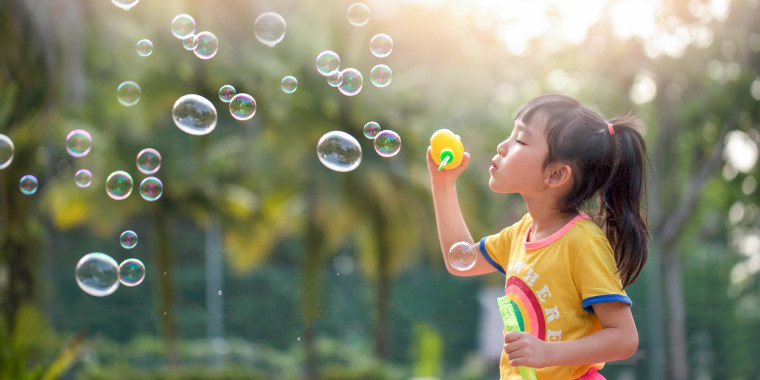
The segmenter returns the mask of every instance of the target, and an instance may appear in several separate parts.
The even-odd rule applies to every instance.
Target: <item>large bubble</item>
[[[369,7],[366,4],[357,2],[351,5],[347,10],[347,16],[349,23],[355,26],[361,26],[365,25],[369,21],[370,11]]]
[[[255,99],[250,95],[245,93],[241,93],[234,96],[231,100],[229,104],[230,113],[234,119],[239,120],[248,120],[252,118],[255,114],[257,105]]]
[[[141,39],[137,44],[136,46],[137,54],[143,57],[148,57],[146,56],[152,55],[151,54],[153,50],[153,42],[147,39]]]
[[[111,0],[112,3],[116,6],[122,9],[127,10],[131,9],[133,7],[140,1],[138,0]]]
[[[332,131],[323,135],[319,140],[317,146],[317,155],[321,163],[329,169],[339,172],[346,172],[354,170],[361,163],[362,152],[360,144],[354,137],[347,133],[340,131]]]
[[[455,269],[462,271],[470,270],[475,264],[477,259],[477,250],[474,245],[461,241],[452,245],[448,253],[448,260],[450,265]]]
[[[68,134],[66,138],[66,149],[69,155],[77,158],[86,156],[90,152],[91,148],[92,139],[90,134],[86,131],[81,129],[75,129]]]
[[[12,163],[14,155],[15,148],[14,144],[10,138],[4,134],[0,134],[0,170],[7,168]]]
[[[180,39],[184,39],[188,35],[194,33],[196,25],[195,21],[193,17],[187,14],[179,14],[172,19],[171,27],[172,33],[176,38]]]
[[[25,175],[20,179],[19,184],[20,190],[23,194],[27,195],[31,195],[37,192],[39,183],[37,179],[34,175]]]
[[[200,95],[192,94],[188,94],[179,98],[174,104],[172,111],[172,117],[175,124],[179,129],[186,133],[193,135],[205,135],[211,132],[215,129],[217,122],[217,111],[213,104],[208,100]]]
[[[401,146],[401,140],[399,135],[395,131],[389,130],[384,130],[379,132],[376,136],[374,140],[374,146],[376,151],[380,156],[385,157],[390,157],[394,156],[399,153]]]
[[[110,295],[117,290],[119,285],[118,274],[118,264],[112,257],[106,254],[97,252],[93,252],[82,257],[78,262],[75,269],[75,278],[78,285],[84,292],[93,296],[102,297]]]
[[[340,58],[338,54],[333,51],[327,50],[322,52],[317,56],[316,61],[316,66],[317,70],[321,75],[325,76],[329,75],[340,68]]]
[[[136,164],[139,171],[144,174],[154,174],[160,169],[161,165],[161,156],[159,152],[155,149],[151,148],[145,148],[139,152],[136,158]]]
[[[372,54],[377,57],[382,58],[387,57],[391,53],[393,46],[393,42],[390,36],[386,34],[380,33],[372,37],[370,41],[370,49]]]
[[[257,40],[262,43],[270,47],[273,47],[284,39],[286,31],[286,23],[284,19],[280,14],[273,12],[266,12],[257,17],[254,23],[254,33]]]
[[[124,171],[114,171],[106,178],[106,191],[108,196],[115,200],[122,200],[127,198],[131,194],[133,186],[133,181],[131,175]]]
[[[120,103],[125,106],[132,106],[138,103],[140,99],[141,95],[141,88],[136,82],[132,81],[123,81],[117,88],[117,98]]]
[[[163,192],[163,185],[161,181],[155,177],[151,176],[145,178],[140,184],[139,192],[142,198],[147,201],[154,201],[158,200],[161,196]]]
[[[361,91],[363,83],[363,78],[361,73],[357,69],[351,68],[347,68],[342,71],[342,81],[338,87],[339,91],[343,94],[347,96],[353,96],[357,94]]]
[[[383,64],[378,64],[371,69],[370,76],[371,83],[377,87],[383,88],[389,85],[392,79],[392,71],[387,65]]]
[[[205,59],[210,59],[214,57],[217,53],[218,49],[218,40],[216,36],[212,33],[207,31],[202,31],[196,35],[197,43],[194,49],[194,53],[198,58]]]
[[[145,266],[139,259],[133,258],[124,260],[119,266],[118,271],[118,279],[121,284],[127,286],[135,286],[141,284],[145,277]]]

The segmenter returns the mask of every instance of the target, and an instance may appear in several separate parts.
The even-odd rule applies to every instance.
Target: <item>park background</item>
[[[0,0],[0,131],[15,142],[15,160],[0,173],[0,379],[405,379],[410,378],[495,379],[497,366],[480,335],[489,316],[484,311],[504,287],[500,274],[464,279],[447,274],[440,257],[424,156],[431,133],[445,127],[459,134],[473,159],[457,184],[463,212],[475,238],[497,232],[526,212],[521,198],[490,193],[487,168],[497,143],[508,135],[515,110],[528,99],[548,91],[572,95],[609,117],[629,111],[643,118],[650,159],[646,208],[652,232],[649,263],[639,280],[628,289],[641,340],[636,356],[608,364],[602,373],[610,379],[760,379],[760,226],[757,159],[760,142],[760,1],[756,0],[414,0],[365,1],[371,10],[370,22],[360,28],[347,22],[346,11],[353,1],[275,0],[143,0],[127,12],[104,0]],[[105,252],[120,261],[132,256],[144,261],[148,275],[142,284],[99,299],[80,291],[74,280],[74,264],[88,252]],[[126,200],[114,201],[104,192],[104,178],[114,170],[127,170],[139,181],[134,155],[147,146],[161,151],[164,194],[157,202],[146,202],[135,192]],[[171,106],[178,97],[192,92],[212,100],[219,113],[217,129],[205,136],[186,135],[171,122]],[[329,170],[319,162],[314,149],[320,136],[332,130],[343,130],[358,139],[364,152],[360,166],[347,174]],[[365,74],[363,90],[348,98],[329,86],[315,69],[314,58],[325,49],[340,53],[343,67],[355,67]],[[218,54],[210,60],[198,59],[170,34],[171,19],[182,12],[194,16],[198,30],[212,31],[220,39]],[[403,148],[394,158],[379,157],[361,130],[371,119],[400,134]],[[224,83],[256,97],[257,114],[247,122],[233,119],[216,93]],[[253,20],[267,10],[281,14],[288,24],[285,39],[272,48],[254,38]],[[92,152],[76,159],[65,153],[65,135],[79,127],[93,134]],[[141,84],[143,97],[133,108],[117,103],[115,87],[127,79]],[[368,41],[376,33],[388,33],[395,43],[391,55],[381,59],[370,54]],[[394,70],[391,85],[379,89],[368,82],[368,70],[379,62]],[[39,191],[30,197],[19,192],[18,180],[26,173],[39,177]],[[94,185],[83,190],[74,185],[73,173],[81,167],[94,171]],[[119,246],[118,235],[127,228],[138,232],[139,244],[130,252]],[[297,92],[286,95],[279,86],[286,74],[299,79]],[[155,48],[148,58],[135,54],[135,43],[150,38]]]

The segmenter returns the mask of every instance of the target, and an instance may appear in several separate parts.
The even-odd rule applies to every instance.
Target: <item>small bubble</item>
[[[234,87],[231,85],[224,85],[220,88],[219,93],[219,97],[222,102],[229,103],[234,96],[236,95],[236,91]]]
[[[296,78],[292,76],[286,76],[281,80],[281,85],[282,91],[288,94],[291,94],[296,91],[298,84],[298,82]]]
[[[257,40],[266,46],[273,47],[284,39],[286,31],[286,23],[284,18],[280,14],[273,12],[266,12],[257,17],[254,23],[254,33]]]
[[[395,132],[391,130],[383,130],[377,134],[374,140],[375,149],[378,154],[383,157],[390,157],[394,156],[399,153],[401,146],[401,140],[399,135]]]
[[[454,244],[451,247],[448,254],[449,263],[455,270],[464,271],[471,269],[475,265],[477,258],[477,251],[474,246],[466,242],[462,241]]]
[[[86,169],[81,169],[76,172],[74,176],[76,185],[81,188],[86,188],[90,186],[92,182],[92,174],[90,170]]]
[[[373,36],[370,41],[370,47],[371,53],[375,56],[379,58],[383,58],[388,56],[391,52],[393,47],[393,42],[391,37],[386,34],[380,33]]]
[[[366,4],[357,2],[348,7],[347,14],[348,22],[355,26],[361,26],[365,25],[369,21],[370,11],[369,7]]]
[[[372,84],[377,87],[381,88],[385,87],[389,85],[392,79],[392,71],[387,65],[383,64],[378,64],[371,69],[370,77]]]
[[[111,173],[106,180],[106,191],[109,197],[115,200],[122,200],[128,198],[132,191],[133,183],[132,176],[128,173],[120,170]]]
[[[138,239],[138,235],[134,231],[130,230],[125,230],[120,236],[120,244],[123,248],[128,249],[133,249],[137,245]]]
[[[243,93],[235,95],[231,100],[229,104],[230,113],[234,119],[239,120],[248,120],[252,118],[255,114],[257,105],[255,99],[251,95]]]
[[[216,36],[212,33],[207,31],[203,31],[196,35],[197,42],[197,46],[193,50],[197,57],[205,60],[213,58],[217,54],[218,46],[218,40]]]
[[[10,138],[4,134],[0,134],[0,170],[7,168],[11,164],[13,160],[15,147],[14,144]]]
[[[19,184],[20,190],[23,194],[27,195],[31,195],[37,192],[38,188],[38,182],[37,178],[33,175],[24,175],[20,180]]]
[[[163,185],[160,179],[151,176],[146,178],[141,182],[139,190],[142,198],[147,201],[154,201],[158,200],[161,196],[163,192]]]
[[[144,174],[153,174],[157,172],[160,168],[162,159],[160,153],[156,149],[150,148],[145,148],[139,152],[136,158],[136,164],[139,171]]]
[[[136,46],[137,54],[143,57],[148,57],[146,56],[152,55],[151,54],[153,50],[153,42],[147,39],[141,39],[137,44]]]
[[[139,102],[141,95],[141,88],[136,82],[132,81],[123,81],[117,88],[117,98],[120,103],[125,106],[133,106]]]
[[[363,78],[361,73],[357,69],[351,68],[347,68],[342,71],[342,81],[338,87],[339,91],[343,94],[347,96],[352,96],[356,95],[361,91],[363,83]]]
[[[327,83],[332,87],[336,87],[340,86],[343,81],[343,74],[340,70],[335,70],[327,76]]]
[[[198,41],[199,42],[197,37],[198,36],[193,33],[189,33],[191,34],[186,35],[182,40],[183,47],[187,50],[193,51],[198,45]]]
[[[90,134],[86,131],[81,129],[75,129],[68,134],[66,138],[66,149],[69,155],[77,158],[86,156],[90,152],[91,148],[92,139]]]
[[[190,34],[194,33],[196,25],[195,21],[193,17],[187,14],[179,14],[172,19],[171,27],[172,33],[176,38],[181,39]]]
[[[340,58],[338,54],[333,51],[327,50],[322,52],[317,56],[316,61],[316,66],[317,70],[321,75],[325,76],[329,75],[340,68]]]
[[[365,136],[369,139],[374,139],[381,130],[380,124],[374,121],[369,121],[371,122],[366,123],[364,127],[363,128],[363,132]]]
[[[128,10],[135,6],[139,1],[140,0],[111,0],[112,3],[119,8],[123,9],[124,10]]]
[[[131,258],[123,261],[119,266],[118,279],[121,284],[129,287],[136,286],[143,282],[145,275],[145,266],[139,259]]]

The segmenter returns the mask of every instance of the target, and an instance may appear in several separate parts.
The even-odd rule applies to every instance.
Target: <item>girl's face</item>
[[[489,186],[492,191],[499,193],[518,193],[524,196],[530,194],[538,192],[546,188],[544,180],[544,163],[548,155],[548,146],[545,133],[545,120],[540,114],[534,116],[529,124],[525,124],[522,120],[516,120],[511,135],[497,146],[497,153],[494,157],[489,171],[490,175]]]

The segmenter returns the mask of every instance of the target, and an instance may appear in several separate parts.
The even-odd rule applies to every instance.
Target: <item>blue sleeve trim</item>
[[[480,250],[483,255],[484,258],[496,269],[503,274],[507,275],[506,274],[503,268],[491,258],[485,246],[485,241],[486,237],[485,237],[480,240],[479,246]]]
[[[619,294],[608,294],[604,295],[600,295],[587,298],[582,301],[582,308],[586,311],[593,314],[594,312],[592,305],[599,303],[616,302],[622,302],[630,306],[632,302],[629,297]]]

